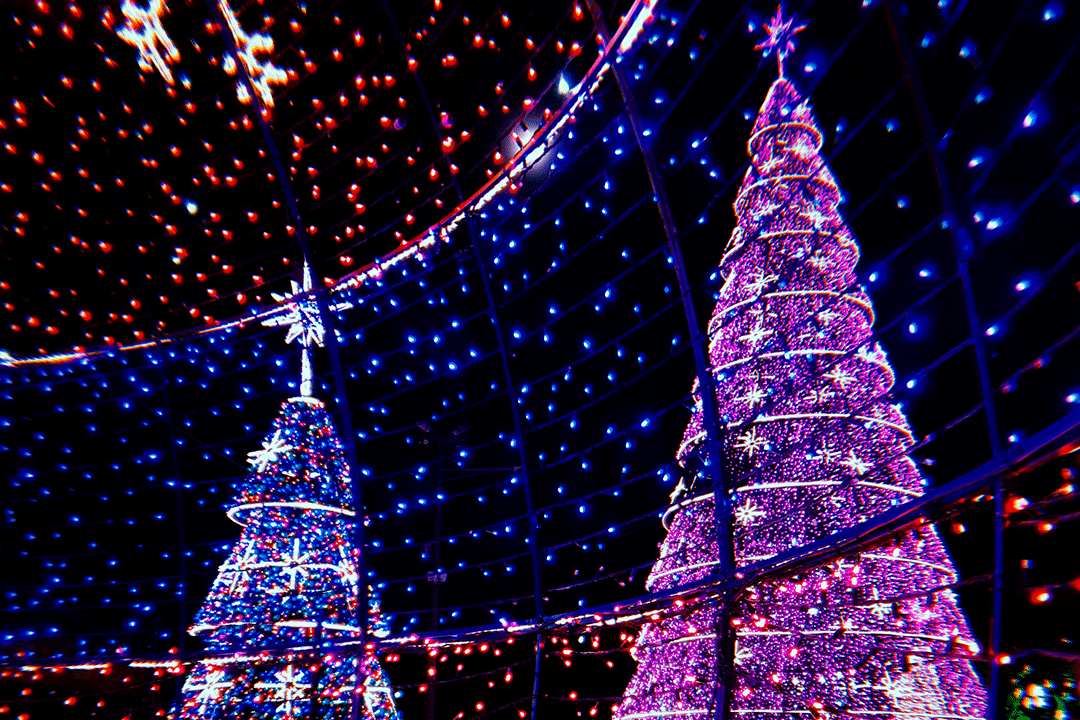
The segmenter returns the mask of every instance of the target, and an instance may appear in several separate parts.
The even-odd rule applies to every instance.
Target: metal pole
[[[702,333],[697,318],[692,289],[687,276],[676,224],[673,219],[659,167],[645,137],[641,116],[634,94],[620,63],[615,61],[612,66],[628,117],[641,153],[664,229],[668,250],[673,262],[683,303],[699,385],[704,425],[707,439],[705,461],[712,482],[714,521],[718,558],[717,575],[726,577],[733,572],[734,563],[730,499],[724,476],[723,445],[723,429],[719,426],[715,382],[706,353],[707,334]],[[714,718],[722,720],[730,715],[734,649],[734,635],[730,631],[726,611],[730,595],[722,599],[716,629],[718,657]],[[605,42],[610,36],[603,13],[594,0],[586,0],[591,14]]]
[[[901,25],[895,21],[890,0],[883,0],[882,4],[905,75],[907,84],[915,106],[928,158],[931,162],[941,203],[946,216],[960,278],[976,362],[990,445],[993,457],[1000,467],[1005,467],[1005,455],[1001,445],[994,396],[984,341],[984,331],[979,318],[969,265],[975,249],[969,234],[958,218],[944,165],[933,138],[937,134],[927,109],[920,81],[915,71],[913,57]],[[1004,540],[1005,518],[1004,475],[999,472],[994,481],[995,511],[994,536],[993,601],[989,642],[990,682],[987,717],[991,720],[1001,717],[1002,675],[1000,661],[1002,650],[1001,624],[1004,589]]]
[[[525,495],[534,588],[534,606],[535,620],[538,626],[535,656],[531,714],[532,720],[537,720],[537,712],[542,661],[543,634],[542,629],[544,621],[538,523],[532,497],[525,442],[515,388],[508,360],[508,356],[495,302],[491,290],[487,267],[481,252],[479,240],[472,223],[472,218],[468,218],[467,226],[477,262],[488,305],[488,311],[498,342],[517,440],[523,489]],[[437,121],[430,100],[418,75],[416,75],[417,85],[437,141],[441,143]],[[382,4],[402,48],[406,53],[406,43],[386,0],[382,0]],[[465,196],[455,176],[451,174],[453,187],[458,195],[459,203],[464,201]]]
[[[345,381],[332,316],[322,293],[312,291],[312,297],[316,302],[322,323],[328,337],[325,345],[331,362],[338,411],[341,419],[345,452],[348,463],[354,507],[353,540],[357,550],[357,612],[358,642],[355,692],[351,702],[353,719],[358,718],[363,700],[363,661],[366,643],[368,615],[368,602],[365,548],[364,509],[362,498],[362,485],[354,441],[355,437]],[[314,257],[293,191],[270,124],[260,105],[260,97],[238,52],[235,40],[218,4],[213,0],[207,0],[211,14],[221,33],[227,53],[235,59],[238,75],[251,98],[252,106],[277,173],[280,185],[286,201],[287,214],[292,225],[305,263],[314,270]]]

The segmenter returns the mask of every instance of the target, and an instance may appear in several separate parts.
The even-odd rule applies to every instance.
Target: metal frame
[[[689,331],[707,436],[707,465],[711,465],[719,561],[717,572],[706,581],[678,588],[678,595],[694,589],[716,591],[721,605],[747,584],[816,564],[874,542],[878,542],[922,522],[932,512],[957,501],[991,482],[995,499],[993,597],[989,651],[991,681],[989,719],[1001,716],[996,699],[1001,696],[1002,675],[999,663],[1004,582],[1004,481],[1010,469],[1021,463],[1038,464],[1066,443],[1080,442],[1080,409],[1012,448],[1002,448],[983,333],[969,267],[975,249],[968,233],[959,220],[944,165],[934,141],[938,134],[932,123],[910,46],[894,16],[892,0],[881,2],[919,121],[954,250],[976,362],[992,460],[908,503],[835,535],[752,565],[735,567],[732,553],[730,508],[722,463],[723,438],[717,422],[715,386],[708,360],[707,334],[701,331],[693,294],[660,169],[646,140],[637,101],[618,61],[612,64],[625,108],[644,162],[676,275]],[[537,641],[531,716],[537,718],[544,626],[558,618],[544,616],[538,525],[529,479],[525,441],[508,354],[486,264],[471,222],[467,223],[498,343],[514,422],[526,502],[532,560]],[[350,407],[331,314],[323,292],[313,292],[322,320],[332,339],[327,343],[356,510],[353,541],[364,548],[363,505]],[[276,169],[299,251],[312,268],[313,254],[273,129],[259,107],[259,99],[245,65],[237,60],[238,76],[248,89],[264,140]],[[358,560],[360,637],[348,643],[360,654],[365,643],[367,599],[364,552]],[[178,483],[177,498],[180,521],[181,612],[186,618],[187,598],[182,496]],[[637,605],[660,602],[676,592],[649,595],[610,606],[587,608],[589,614],[624,611]],[[730,715],[730,667],[724,667],[725,677],[718,684],[714,716],[719,720]],[[221,32],[227,54],[238,56],[236,45],[215,0],[206,1]],[[586,0],[595,24],[606,40],[611,37],[597,0]],[[438,123],[419,75],[415,79],[436,136]],[[381,2],[405,55],[405,42],[387,1]],[[169,400],[170,384],[162,369],[170,438],[175,436]],[[454,631],[455,636],[502,630],[494,626]],[[456,177],[450,176],[460,202],[465,199]],[[717,632],[719,643],[731,643],[730,632]],[[420,638],[441,636],[436,625]],[[359,716],[359,703],[353,703],[353,718]],[[174,474],[179,469],[173,452]],[[564,617],[582,616],[580,611]]]
[[[533,688],[531,702],[531,719],[537,720],[543,653],[543,629],[544,623],[543,591],[538,530],[539,525],[533,500],[528,468],[524,434],[517,394],[510,367],[509,357],[497,307],[492,294],[488,269],[480,248],[480,242],[470,217],[466,224],[483,285],[488,306],[487,312],[493,326],[496,336],[513,419],[527,514],[533,582],[535,620],[537,627],[535,650]],[[438,130],[439,124],[428,95],[418,73],[413,72],[437,144],[442,143]],[[391,24],[402,51],[408,59],[406,43],[390,7],[386,0],[382,0],[381,4]],[[465,195],[455,174],[450,173],[451,183],[461,204],[465,201]]]

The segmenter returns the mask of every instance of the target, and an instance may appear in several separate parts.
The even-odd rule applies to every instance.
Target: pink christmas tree
[[[906,416],[888,395],[896,378],[884,350],[872,340],[873,306],[854,274],[860,250],[839,212],[840,191],[821,154],[823,136],[806,99],[783,74],[782,61],[796,29],[777,14],[764,47],[777,48],[782,67],[759,112],[747,148],[752,161],[733,206],[738,222],[719,267],[724,283],[708,327],[726,477],[735,480],[733,542],[736,565],[764,560],[850,527],[922,494],[922,477],[906,452],[915,444]],[[934,526],[924,526],[884,546],[863,550],[790,577],[751,586],[726,613],[708,606],[643,627],[633,652],[640,664],[615,718],[712,717],[724,668],[734,663],[731,708],[738,716],[968,718],[982,718],[987,694],[968,657],[980,652],[950,586],[959,578]],[[659,559],[648,580],[648,589],[659,592],[707,578],[719,565],[710,477],[691,468],[706,449],[700,395],[678,455],[686,470]],[[717,627],[727,621],[736,633],[733,658],[718,647]]]

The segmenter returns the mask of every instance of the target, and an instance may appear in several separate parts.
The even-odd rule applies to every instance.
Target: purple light
[[[733,547],[737,566],[763,560],[843,530],[922,494],[923,478],[906,453],[915,441],[903,411],[888,398],[896,376],[883,349],[872,340],[872,302],[857,285],[858,246],[838,211],[841,191],[821,156],[823,137],[808,104],[789,80],[775,81],[756,119],[748,145],[753,162],[734,201],[737,223],[720,266],[725,283],[708,327],[718,415],[726,431],[722,441],[724,474],[733,481]],[[645,623],[631,653],[640,664],[613,716],[617,720],[712,717],[723,668],[734,661],[733,714],[763,716],[813,708],[844,708],[843,714],[981,717],[987,696],[968,659],[981,652],[951,591],[935,590],[959,579],[934,526],[925,526],[881,547],[857,549],[844,557],[793,576],[751,584],[726,611],[715,602],[687,597],[683,611]],[[677,456],[685,471],[672,497],[669,532],[646,584],[650,592],[664,591],[708,578],[720,565],[700,395]],[[728,657],[717,643],[716,628],[723,622],[735,633],[734,657]]]

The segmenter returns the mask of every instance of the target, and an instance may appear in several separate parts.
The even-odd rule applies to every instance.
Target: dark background
[[[3,705],[36,717],[147,717],[172,702],[173,684],[148,670],[36,671],[22,668],[197,652],[183,633],[239,531],[223,514],[232,490],[282,401],[296,393],[299,353],[259,324],[198,334],[272,303],[270,292],[285,293],[301,262],[259,126],[218,64],[223,46],[203,2],[173,2],[163,24],[182,53],[172,92],[101,19],[112,6],[14,1],[3,8],[3,163],[0,167],[1,345],[15,359],[104,346],[113,352],[74,362],[10,365],[0,370],[3,469]],[[530,620],[536,607],[524,484],[540,517],[540,594],[545,615],[566,613],[638,597],[664,531],[658,519],[679,476],[674,460],[695,372],[682,300],[648,178],[618,87],[610,76],[549,156],[427,259],[399,266],[351,296],[355,306],[336,318],[372,545],[367,558],[395,636]],[[970,269],[1003,447],[1012,447],[1065,415],[1080,389],[1075,335],[1080,328],[1080,266],[1074,257],[1080,181],[1075,52],[1080,18],[1057,3],[820,2],[786,5],[808,27],[785,68],[814,103],[830,164],[848,199],[842,209],[862,248],[861,278],[875,302],[879,335],[898,374],[895,392],[923,443],[913,453],[934,485],[991,461],[989,437],[953,241],[964,233],[973,247]],[[587,6],[573,4],[268,2],[232,5],[248,31],[270,26],[277,64],[297,71],[286,88],[277,85],[271,121],[311,238],[316,279],[341,277],[424,232],[502,167],[494,152],[510,155],[562,101],[559,78],[575,86],[597,55],[597,31]],[[730,208],[747,162],[745,142],[777,66],[753,50],[772,5],[674,2],[662,4],[639,47],[621,61],[661,171],[702,327],[721,283],[714,271],[735,220]],[[1069,620],[1076,607],[1075,521],[1045,533],[1026,521],[1070,511],[1070,499],[1038,503],[1071,479],[1076,457],[1065,456],[1009,479],[1009,495],[1037,502],[1011,517],[1007,535],[1005,639],[1011,652],[1048,651],[1075,658]],[[607,715],[634,669],[620,635],[628,626],[592,636],[567,627],[548,639],[541,688],[543,713]],[[436,717],[528,711],[533,677],[531,637],[439,663]],[[988,638],[993,502],[966,502],[939,524],[968,585],[958,590],[978,638]],[[387,667],[406,719],[426,716],[425,659],[407,648]],[[328,360],[319,353],[317,395],[337,407]],[[604,23],[614,29],[628,5],[603,3]],[[428,573],[445,568],[436,611]],[[491,309],[505,340],[510,392]],[[491,274],[489,302],[473,241]],[[523,435],[525,466],[515,436],[514,402]],[[169,339],[146,349],[115,350],[148,339]],[[1033,605],[1032,593],[1050,586],[1053,600]]]

